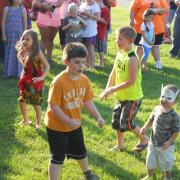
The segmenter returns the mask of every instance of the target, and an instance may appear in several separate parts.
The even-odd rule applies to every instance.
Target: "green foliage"
[[[90,78],[95,95],[95,102],[99,110],[106,121],[106,125],[103,130],[98,128],[94,118],[90,117],[84,110],[82,112],[84,135],[88,153],[90,168],[103,180],[137,180],[145,176],[146,172],[145,161],[146,151],[139,154],[133,152],[132,149],[138,141],[136,137],[130,133],[126,133],[125,140],[126,148],[126,152],[110,152],[109,148],[115,145],[116,141],[115,133],[111,127],[111,117],[115,99],[113,95],[106,101],[99,101],[98,97],[105,86],[114,61],[117,50],[114,31],[120,26],[129,25],[129,17],[127,9],[119,8],[113,8],[112,13],[112,32],[109,36],[109,42],[108,53],[106,56],[106,67],[102,70],[85,71],[85,74]],[[35,129],[35,115],[33,107],[29,107],[29,115],[33,122],[33,126],[21,126],[17,124],[22,118],[17,100],[18,96],[17,79],[9,78],[8,80],[1,77],[0,80],[0,179],[3,180],[7,179],[12,180],[16,179],[21,180],[43,180],[47,179],[47,169],[49,158],[49,150],[46,133],[44,125],[43,128],[37,131]],[[159,99],[161,84],[173,83],[180,87],[180,61],[169,58],[170,45],[163,45],[161,48],[161,58],[164,65],[163,71],[159,71],[154,68],[154,62],[151,56],[148,62],[149,71],[144,73],[143,74],[143,80],[142,84],[144,93],[144,100],[137,116],[137,122],[141,127],[147,119],[154,107],[159,104]],[[62,52],[59,47],[58,37],[56,37],[53,53],[53,61],[49,75],[46,79],[44,97],[44,102],[42,106],[43,114],[43,118],[45,113],[47,105],[46,101],[48,92],[48,89],[52,79],[65,68],[61,59]],[[68,160],[64,163],[62,178],[64,180],[78,180],[83,178],[82,174],[76,162],[72,160]],[[178,138],[176,145],[176,161],[173,170],[173,175],[175,180],[180,179],[180,155],[180,139]],[[179,101],[175,107],[176,111],[180,114],[180,104]],[[157,174],[158,179],[162,178],[162,174],[159,170]],[[0,66],[0,70],[2,73],[2,66]],[[37,29],[34,23],[33,27]]]

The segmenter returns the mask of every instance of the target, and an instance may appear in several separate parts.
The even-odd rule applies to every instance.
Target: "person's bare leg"
[[[138,46],[136,50],[137,55],[139,60],[141,60],[143,56],[144,52],[142,46]]]
[[[99,52],[98,55],[99,53],[99,57],[100,63],[99,64],[100,66],[104,66],[105,63],[104,58],[104,52]]]
[[[118,130],[116,131],[117,141],[117,142],[115,146],[109,150],[116,150],[123,151],[124,149],[124,132],[122,132]]]
[[[134,129],[130,131],[132,132],[138,137],[140,141],[139,144],[145,144],[146,145],[148,143],[149,139],[146,135],[142,135],[140,132],[140,128],[138,126]]]
[[[155,61],[155,62],[160,61],[160,50],[159,46],[152,46],[151,52],[153,57]]]
[[[86,156],[84,159],[78,160],[77,161],[82,171],[82,172],[86,172],[90,170],[88,163],[88,160]]]
[[[39,105],[34,105],[34,107],[36,114],[36,127],[37,129],[40,128],[41,124],[40,126],[41,122],[41,106]]]
[[[19,102],[20,108],[23,118],[23,120],[18,124],[31,124],[31,121],[29,120],[28,113],[27,104],[23,102]]]
[[[49,180],[59,180],[61,175],[62,169],[62,165],[58,164],[56,164],[49,162],[48,172]]]
[[[40,33],[41,36],[40,45],[41,50],[45,56],[45,54],[47,49],[47,42],[48,28],[46,27],[40,27],[38,26]]]
[[[58,31],[58,28],[50,27],[48,27],[48,31],[47,42],[47,54],[48,60],[51,60],[52,56],[53,44],[54,39]]]
[[[93,69],[94,67],[95,60],[95,56],[94,45],[86,43],[85,45],[86,45],[88,52],[87,63],[86,63],[88,68]]]

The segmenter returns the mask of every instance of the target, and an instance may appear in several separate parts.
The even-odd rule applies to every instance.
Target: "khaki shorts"
[[[175,146],[173,145],[172,145],[167,149],[165,150],[161,148],[163,147],[156,147],[151,144],[148,145],[148,150],[146,159],[146,163],[147,169],[155,169],[159,168],[163,171],[171,171],[172,167],[174,163],[175,158],[174,158],[173,154],[175,150]]]

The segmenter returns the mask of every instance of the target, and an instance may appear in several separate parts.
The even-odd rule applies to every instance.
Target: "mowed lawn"
[[[82,115],[85,141],[87,148],[90,167],[102,180],[138,180],[146,175],[145,159],[146,155],[146,150],[139,154],[131,151],[138,141],[136,137],[130,133],[126,133],[125,140],[126,148],[126,152],[110,152],[108,149],[115,145],[116,141],[115,133],[111,127],[111,117],[115,101],[114,95],[105,101],[100,101],[99,96],[106,84],[110,72],[113,65],[117,49],[114,32],[118,27],[129,24],[129,17],[128,10],[124,8],[113,8],[112,13],[112,32],[109,36],[109,41],[108,54],[106,57],[106,66],[104,70],[84,71],[91,81],[95,96],[95,102],[99,110],[106,121],[106,125],[103,129],[99,129],[95,120],[83,110]],[[0,80],[0,180],[47,180],[47,169],[49,158],[49,150],[45,128],[43,123],[43,128],[37,131],[35,129],[35,116],[33,108],[29,106],[30,119],[34,120],[32,126],[21,126],[17,124],[22,118],[17,100],[18,96],[17,79],[6,79],[2,78],[2,64],[0,70],[1,75]],[[154,68],[154,63],[151,56],[148,62],[149,71],[143,74],[143,79],[142,84],[144,93],[144,97],[142,105],[136,118],[137,123],[142,126],[147,119],[154,107],[159,104],[159,99],[161,84],[173,83],[180,87],[180,60],[177,60],[169,58],[170,45],[163,45],[161,48],[161,58],[164,65],[163,71],[159,71]],[[53,62],[48,76],[45,83],[44,102],[42,106],[43,113],[42,122],[43,120],[47,105],[46,101],[48,92],[49,85],[54,77],[65,68],[61,59],[62,54],[58,44],[58,37],[57,35],[54,47],[53,56]],[[81,171],[76,162],[72,160],[67,160],[64,164],[62,178],[64,180],[79,180],[83,178]],[[180,138],[177,139],[176,146],[176,161],[174,165],[173,172],[174,180],[180,180]],[[174,109],[180,114],[180,103],[178,102]],[[162,179],[162,174],[159,170],[157,173],[157,179]],[[34,28],[36,28],[34,23]]]

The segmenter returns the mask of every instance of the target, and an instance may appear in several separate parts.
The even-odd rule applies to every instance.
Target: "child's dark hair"
[[[149,29],[146,23],[146,20],[145,19],[149,16],[150,16],[154,15],[154,13],[152,9],[147,9],[144,13],[143,15],[144,23],[146,27],[146,31],[149,32]]]
[[[134,28],[133,28],[129,26],[125,26],[125,27],[120,28],[115,32],[118,34],[123,34],[123,36],[127,39],[129,39],[133,41],[134,43],[137,34]]]
[[[29,57],[27,57],[29,58],[24,61],[26,62],[22,62],[26,68],[27,64],[31,61],[34,61],[39,54],[40,53],[40,49],[38,40],[38,36],[37,32],[31,29],[29,30],[24,31],[24,32],[21,37],[19,41],[17,42],[16,47],[17,52],[18,50],[18,55],[20,55],[20,54],[23,50],[23,44],[24,36],[29,35],[31,36],[33,42],[32,45]]]
[[[68,43],[65,47],[63,51],[63,60],[67,60],[69,61],[73,58],[86,58],[88,54],[87,48],[81,43],[75,42],[71,42],[73,43]]]

